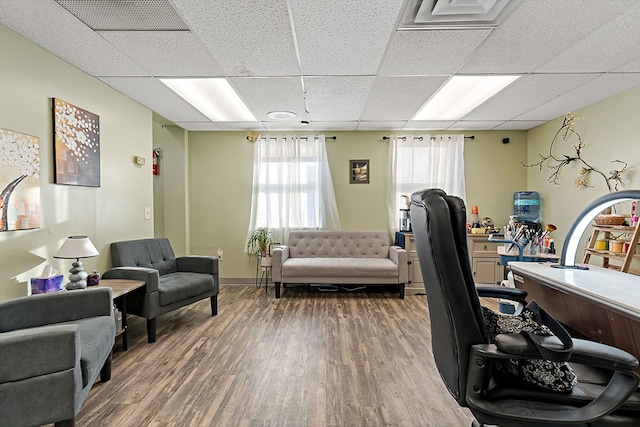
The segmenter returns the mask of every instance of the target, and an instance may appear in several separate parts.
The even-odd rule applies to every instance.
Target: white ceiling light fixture
[[[215,122],[252,121],[256,121],[255,117],[228,82],[225,78],[163,78],[159,80],[184,99],[195,108],[211,120]]]
[[[297,118],[297,117],[296,113],[288,111],[272,111],[268,113],[267,112],[267,117],[272,120],[283,121],[292,120]]]
[[[441,88],[415,115],[411,120],[459,120],[475,108],[508,86],[521,76],[517,75],[468,76],[464,75],[451,77]]]

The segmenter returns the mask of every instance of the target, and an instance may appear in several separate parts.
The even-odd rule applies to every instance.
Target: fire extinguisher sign
[[[153,175],[159,175],[159,160],[161,157],[161,149],[159,148],[154,148],[152,157],[153,159],[152,169]]]

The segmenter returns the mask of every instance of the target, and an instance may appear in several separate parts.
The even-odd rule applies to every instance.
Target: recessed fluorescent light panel
[[[166,78],[160,80],[166,85],[212,121],[217,122],[252,121],[256,121],[255,117],[247,107],[225,78]]]
[[[520,77],[520,75],[502,75],[500,76],[453,76],[415,115],[411,120],[459,120],[475,108],[499,92]]]

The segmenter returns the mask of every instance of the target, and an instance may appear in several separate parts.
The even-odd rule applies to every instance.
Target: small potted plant
[[[268,229],[267,227],[259,227],[253,231],[249,237],[247,244],[247,252],[258,256],[262,267],[266,267],[271,266],[271,262],[270,247],[277,243],[275,239]]]

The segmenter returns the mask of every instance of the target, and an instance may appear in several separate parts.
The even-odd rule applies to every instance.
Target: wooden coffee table
[[[118,335],[122,335],[123,350],[128,350],[127,331],[127,296],[129,293],[145,286],[145,281],[121,279],[102,279],[96,287],[107,287],[112,288],[113,300],[118,307],[122,314],[122,330]]]

